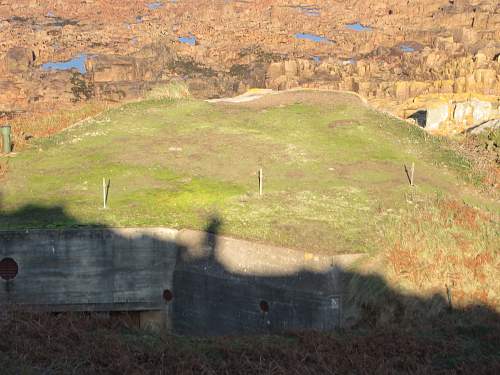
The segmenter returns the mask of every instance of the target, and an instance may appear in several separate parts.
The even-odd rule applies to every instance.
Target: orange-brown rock
[[[33,51],[29,49],[22,47],[15,47],[10,49],[9,49],[3,58],[3,66],[1,70],[4,72],[13,74],[25,72],[29,70],[34,64],[35,59],[35,55]]]
[[[82,53],[97,57],[88,60],[86,76],[81,79],[95,86],[94,94],[103,99],[119,100],[139,96],[153,85],[175,79],[185,80],[197,95],[208,97],[234,94],[253,86],[283,89],[301,86],[356,91],[380,107],[402,113],[401,106],[418,95],[471,93],[500,96],[500,4],[494,0],[416,0],[411,3],[398,0],[319,0],[315,12],[307,11],[298,0],[215,1],[211,0],[165,2],[157,9],[149,9],[144,0],[113,0],[59,1],[19,0],[15,2],[0,0],[0,80],[8,92],[0,94],[0,108],[28,107],[57,97],[60,105],[71,98],[71,72],[64,75],[42,74],[41,64],[51,61],[63,61]],[[326,37],[322,42],[297,39],[295,33],[310,33]],[[346,28],[346,24],[354,22],[370,27],[371,31],[354,31]],[[178,37],[196,36],[196,45],[180,44]],[[60,96],[53,93],[57,89],[65,90]]]

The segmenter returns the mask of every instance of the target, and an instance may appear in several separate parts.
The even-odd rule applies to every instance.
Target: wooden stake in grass
[[[262,196],[263,194],[263,171],[261,167],[259,170],[258,177],[259,175],[259,195]]]
[[[415,164],[416,163],[412,162],[411,172],[410,185],[413,186],[414,186],[414,174]]]
[[[103,178],[103,186],[102,184],[103,192],[103,208],[106,209],[107,209],[107,204],[109,189],[110,184],[110,180],[109,179],[107,184],[105,178]]]
[[[410,186],[414,186],[414,178],[415,164],[416,163],[412,162],[411,170],[409,171],[405,163],[404,167],[405,171],[405,172],[407,176]]]
[[[453,309],[452,301],[451,288],[446,284],[445,284],[447,296],[448,306],[449,311],[452,311]]]

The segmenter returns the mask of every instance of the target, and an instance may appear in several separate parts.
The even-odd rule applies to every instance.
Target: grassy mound
[[[213,104],[195,100],[163,99],[129,104],[106,112],[50,138],[40,140],[14,158],[0,160],[0,229],[33,227],[52,228],[86,225],[129,226],[158,226],[203,229],[214,215],[222,221],[220,234],[329,254],[362,252],[373,255],[357,267],[350,285],[354,315],[367,316],[344,333],[300,333],[272,336],[201,339],[154,335],[93,316],[10,314],[0,315],[0,331],[6,332],[0,346],[0,359],[7,373],[73,372],[90,373],[305,373],[427,373],[432,372],[497,373],[499,368],[498,339],[500,207],[497,190],[486,193],[477,187],[484,178],[469,160],[455,152],[447,141],[427,135],[423,130],[365,107],[356,97],[334,93],[298,92],[267,96],[251,103]],[[102,209],[102,178],[110,178],[108,209]],[[410,187],[405,168],[415,163],[415,186]],[[257,172],[262,167],[264,174],[264,195],[259,196]]]
[[[165,226],[179,228],[203,229],[209,216],[215,214],[223,219],[222,234],[317,252],[332,253],[365,252],[375,249],[382,227],[401,216],[408,205],[408,193],[417,190],[423,196],[450,195],[478,206],[498,210],[492,200],[480,195],[470,182],[471,171],[468,162],[417,128],[367,108],[354,96],[328,93],[302,92],[269,96],[246,105],[217,105],[195,100],[153,100],[129,104],[106,112],[50,138],[39,141],[30,149],[10,160],[8,173],[0,185],[1,203],[0,228],[57,227],[97,223],[112,226]],[[102,178],[110,178],[109,209],[102,210]],[[39,214],[37,207],[64,207],[64,218]],[[410,188],[404,167],[415,163],[415,188]],[[257,171],[264,168],[264,195],[259,197]]]

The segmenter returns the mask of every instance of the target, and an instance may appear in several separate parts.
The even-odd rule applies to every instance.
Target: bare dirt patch
[[[345,120],[338,120],[334,121],[327,126],[330,128],[335,128],[343,126],[348,126],[359,125],[359,122],[355,120],[352,120],[349,119]]]
[[[342,105],[364,104],[360,98],[354,94],[346,92],[341,92],[309,90],[300,90],[295,91],[289,91],[277,92],[265,95],[262,97],[249,102],[231,103],[221,102],[216,105],[231,106],[236,106],[257,109],[267,109],[265,108],[284,106],[299,103],[315,105],[320,105],[330,109],[334,108],[335,106]]]

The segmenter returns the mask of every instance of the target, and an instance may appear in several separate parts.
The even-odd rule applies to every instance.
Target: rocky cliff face
[[[500,117],[500,106],[496,102],[489,100],[480,100],[477,98],[471,98],[465,101],[459,100],[445,100],[442,97],[441,100],[435,100],[428,103],[425,110],[416,111],[411,117],[417,124],[423,126],[430,132],[447,134],[472,128],[496,119]]]
[[[417,0],[412,2],[367,0],[357,1],[323,0],[315,6],[304,6],[298,1],[269,0],[241,1],[191,1],[163,2],[154,6],[143,1],[100,0],[60,1],[19,0],[15,2],[0,0],[0,111],[33,111],[55,102],[59,105],[82,98],[74,95],[79,86],[93,88],[87,92],[102,99],[115,101],[140,96],[153,86],[174,79],[185,80],[195,94],[202,97],[215,97],[235,94],[251,87],[282,89],[297,87],[325,88],[356,91],[376,105],[404,117],[410,116],[408,102],[418,96],[434,94],[450,95],[467,93],[500,96],[500,6],[495,0]],[[43,68],[44,63],[68,60],[84,53],[87,59],[84,71],[49,71]],[[85,73],[76,79],[75,74]]]

